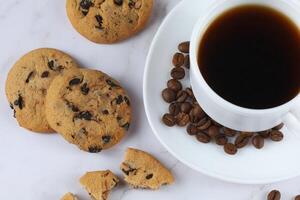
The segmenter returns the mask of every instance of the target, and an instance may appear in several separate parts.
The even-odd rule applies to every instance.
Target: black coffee
[[[300,89],[300,36],[298,27],[286,16],[273,9],[261,6],[250,5],[235,8],[226,12],[217,18],[209,27],[204,35],[199,48],[198,57],[199,68],[209,86],[219,95],[228,101],[239,106],[256,109],[262,109],[274,107],[286,103],[297,95]]]

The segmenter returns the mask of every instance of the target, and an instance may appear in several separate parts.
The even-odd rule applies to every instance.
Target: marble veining
[[[269,185],[243,185],[228,183],[211,178],[197,172],[183,165],[169,154],[160,144],[153,134],[148,124],[143,106],[142,91],[142,85],[144,66],[150,43],[161,22],[167,14],[181,0],[156,0],[153,16],[147,28],[133,38],[114,45],[100,45],[92,43],[80,36],[71,26],[66,16],[64,0],[45,0],[41,1],[29,0],[2,0],[0,4],[0,91],[0,184],[0,199],[47,200],[59,199],[66,192],[74,192],[83,200],[89,200],[88,195],[79,184],[78,179],[87,171],[105,169],[109,168],[121,176],[119,165],[123,157],[124,150],[129,146],[146,150],[154,155],[173,171],[176,179],[175,184],[165,187],[158,191],[138,190],[128,188],[123,182],[111,195],[111,200],[131,200],[136,199],[151,200],[155,199],[190,200],[200,199],[205,200],[264,200],[268,191],[276,188],[282,190],[282,199],[292,199],[296,194],[300,194],[300,178]],[[119,80],[128,90],[132,100],[134,115],[134,122],[130,131],[124,140],[114,148],[99,154],[90,154],[80,151],[75,147],[68,144],[57,134],[49,135],[35,134],[18,127],[6,100],[4,88],[6,76],[10,68],[19,57],[30,50],[38,47],[53,47],[66,51],[77,59],[81,65],[102,70]],[[176,37],[173,33],[170,37]]]

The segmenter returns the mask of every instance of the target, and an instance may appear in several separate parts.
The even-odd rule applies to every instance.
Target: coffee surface
[[[200,43],[198,54],[198,62],[201,73],[208,84],[217,94],[226,100],[236,105],[247,108],[258,109],[263,109],[275,107],[285,103],[294,98],[299,93],[300,87],[300,37],[299,30],[296,24],[283,14],[270,8],[261,6],[250,5],[235,8],[228,11],[216,18],[207,29]]]

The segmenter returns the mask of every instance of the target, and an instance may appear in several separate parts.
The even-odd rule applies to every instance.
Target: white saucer
[[[193,1],[185,0],[178,5],[166,18],[159,29],[152,43],[146,64],[144,76],[144,104],[149,123],[154,133],[160,142],[164,145],[167,150],[183,163],[195,170],[207,175],[230,182],[250,184],[262,184],[280,181],[292,178],[300,175],[300,140],[285,128],[282,130],[285,134],[284,141],[274,144],[274,142],[266,142],[265,147],[261,150],[257,150],[251,146],[240,150],[237,155],[233,156],[226,155],[221,147],[214,144],[203,144],[198,142],[195,138],[188,135],[184,128],[175,127],[171,128],[165,126],[161,121],[161,116],[168,111],[168,104],[164,103],[161,97],[161,91],[166,87],[166,83],[169,78],[169,72],[171,68],[171,61],[172,55],[176,52],[178,43],[182,41],[189,40],[194,24],[201,14],[211,6],[214,1],[210,0]],[[187,84],[189,80],[185,80]]]

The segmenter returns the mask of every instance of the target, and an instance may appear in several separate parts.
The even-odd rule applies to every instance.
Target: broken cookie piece
[[[62,200],[78,200],[76,196],[73,194],[69,192],[70,193],[65,194],[61,199]]]
[[[125,158],[120,167],[125,177],[125,181],[134,187],[138,188],[159,189],[160,186],[170,184],[174,182],[174,178],[170,171],[163,166],[160,162],[151,155],[143,151],[136,149],[128,148],[125,154]]]
[[[119,181],[118,177],[109,170],[104,170],[106,171],[100,171],[88,172],[83,176],[79,179],[81,184],[87,191],[93,200],[106,200],[108,197],[110,191],[117,185]]]

